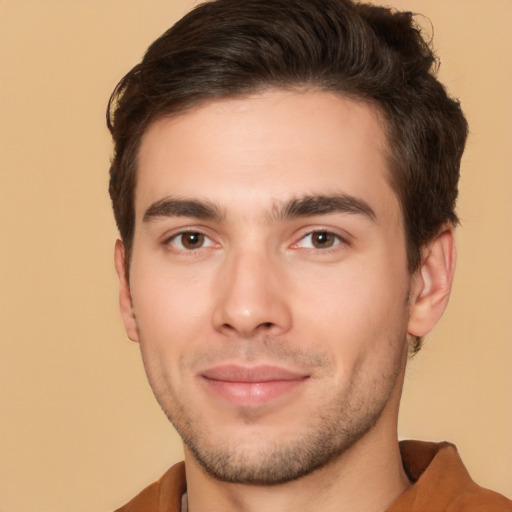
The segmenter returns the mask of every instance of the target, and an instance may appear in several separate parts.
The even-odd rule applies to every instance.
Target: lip
[[[280,367],[263,365],[251,367],[235,365],[222,365],[205,370],[200,376],[210,392],[235,406],[242,407],[250,407],[264,404],[290,394],[307,381],[309,375]]]

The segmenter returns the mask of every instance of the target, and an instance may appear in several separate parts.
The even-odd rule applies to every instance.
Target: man
[[[511,501],[472,482],[452,445],[397,441],[397,417],[407,355],[417,351],[446,308],[455,266],[454,230],[458,175],[468,127],[457,101],[450,98],[435,77],[435,57],[414,24],[411,14],[344,0],[217,0],[194,9],[149,48],[142,62],[123,78],[111,98],[108,121],[115,143],[110,192],[121,237],[115,248],[122,315],[129,338],[139,343],[145,368],[156,398],[184,441],[185,459],[119,511],[165,511],[339,510],[364,511],[512,510]]]

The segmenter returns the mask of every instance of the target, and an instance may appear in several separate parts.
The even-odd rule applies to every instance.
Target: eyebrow
[[[369,204],[363,200],[347,194],[336,194],[332,195],[310,195],[295,199],[281,205],[275,205],[272,213],[272,217],[281,220],[305,217],[316,215],[322,215],[334,213],[346,213],[362,215],[375,222],[376,218],[375,212]]]
[[[332,195],[309,195],[273,205],[270,219],[279,221],[297,218],[335,213],[346,213],[362,215],[375,222],[377,217],[374,211],[366,201],[347,194],[336,194]],[[212,202],[205,200],[186,199],[167,197],[152,204],[144,213],[143,222],[147,223],[159,218],[172,217],[190,217],[221,222],[226,216],[224,211]]]
[[[189,217],[218,221],[222,220],[224,216],[223,212],[214,204],[208,201],[187,199],[182,199],[167,197],[152,204],[145,212],[143,218],[143,222],[149,222],[164,217],[178,217],[176,216]]]

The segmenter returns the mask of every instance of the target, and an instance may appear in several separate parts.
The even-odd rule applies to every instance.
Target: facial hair
[[[192,413],[182,399],[174,393],[164,392],[161,383],[149,381],[163,410],[182,438],[184,443],[206,473],[221,481],[257,485],[274,485],[298,479],[324,466],[341,455],[376,425],[397,386],[401,386],[401,379],[404,362],[404,347],[406,343],[406,334],[403,330],[399,335],[405,343],[397,343],[397,339],[381,340],[394,352],[387,367],[379,374],[370,379],[362,366],[357,367],[349,386],[341,390],[336,390],[308,420],[308,424],[299,431],[290,423],[290,435],[273,442],[263,436],[259,439],[252,439],[252,446],[258,445],[257,449],[247,450],[243,439],[229,438],[212,441],[212,433],[206,429],[199,415]],[[242,340],[227,350],[198,354],[180,364],[190,369],[206,364],[228,360],[236,355],[236,360],[246,362],[260,360],[264,357],[278,363],[291,363],[294,368],[305,368],[318,374],[329,375],[335,362],[324,352],[291,349],[279,341],[266,338],[261,340]],[[254,424],[258,418],[250,408],[241,408],[238,412],[242,424]]]

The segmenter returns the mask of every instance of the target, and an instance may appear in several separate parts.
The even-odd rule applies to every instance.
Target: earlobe
[[[138,331],[135,314],[132,303],[130,288],[126,273],[125,260],[125,251],[124,246],[121,240],[117,240],[115,246],[114,258],[115,266],[119,281],[119,300],[121,315],[129,339],[135,342],[139,341]]]
[[[440,319],[445,310],[450,296],[456,260],[456,252],[453,227],[445,226],[441,232],[423,249],[421,266],[414,276],[410,294],[408,332],[411,336],[422,337],[429,333]]]

